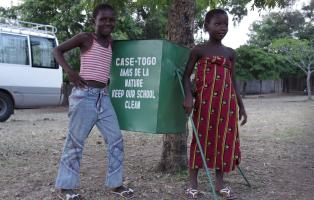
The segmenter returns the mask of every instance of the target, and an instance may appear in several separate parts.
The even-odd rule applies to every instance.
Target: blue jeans
[[[67,136],[62,154],[55,186],[59,189],[74,189],[79,187],[80,183],[80,179],[79,175],[80,171],[80,163],[82,156],[82,152],[84,148],[84,143],[94,125],[96,125],[103,137],[107,145],[108,167],[106,181],[106,186],[110,188],[114,188],[122,185],[123,173],[123,167],[124,151],[123,140],[116,115],[109,98],[108,89],[106,88],[93,88],[89,87],[82,89],[74,87],[69,98],[69,124]]]

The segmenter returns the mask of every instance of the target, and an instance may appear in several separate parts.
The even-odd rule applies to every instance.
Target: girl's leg
[[[107,144],[108,167],[106,181],[106,186],[112,189],[121,187],[123,183],[123,172],[124,150],[123,139],[115,112],[111,104],[110,99],[108,95],[103,95],[105,96],[101,96],[100,102],[101,104],[98,109],[98,119],[96,125],[100,131],[105,140]]]
[[[214,181],[216,181],[216,185],[215,187],[216,191],[220,191],[223,187],[223,177],[224,173],[220,170],[216,170],[215,175],[216,180]]]
[[[80,163],[85,140],[89,134],[96,120],[96,115],[91,103],[86,100],[85,97],[87,93],[83,91],[78,89],[74,89],[69,99],[69,124],[67,137],[64,146],[63,152],[62,154],[55,186],[58,189],[74,189],[79,187],[79,181]]]
[[[191,167],[189,171],[190,181],[190,187],[193,189],[197,189],[198,185],[197,176],[198,178],[198,171],[200,170],[196,169],[191,169]]]
[[[215,177],[216,175],[216,184],[215,188],[217,193],[225,199],[236,199],[236,197],[234,193],[230,187],[224,185],[223,178],[224,172],[220,170],[216,170]]]

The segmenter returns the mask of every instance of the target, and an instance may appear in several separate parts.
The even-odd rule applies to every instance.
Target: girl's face
[[[95,21],[95,32],[105,37],[109,36],[112,32],[114,30],[115,24],[115,13],[111,10],[108,9],[104,10],[100,10],[97,15]]]
[[[211,18],[210,22],[205,24],[205,29],[209,32],[210,36],[210,38],[217,40],[221,40],[224,38],[228,31],[228,16],[224,14],[219,14],[217,15],[216,15]]]

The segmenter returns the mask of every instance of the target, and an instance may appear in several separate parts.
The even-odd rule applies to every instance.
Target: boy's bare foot
[[[122,185],[123,186],[120,186],[116,188],[112,189],[112,193],[113,193],[125,198],[133,198],[134,194],[134,190],[130,188],[126,187]]]
[[[57,196],[62,200],[82,200],[82,198],[80,194],[74,190],[72,189],[62,189],[58,192]]]

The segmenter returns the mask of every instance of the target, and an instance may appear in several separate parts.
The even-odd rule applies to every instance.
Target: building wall
[[[246,89],[246,94],[258,94],[262,93],[263,94],[274,93],[278,93],[285,92],[283,93],[298,92],[303,92],[306,87],[306,78],[304,77],[290,77],[280,80],[263,80],[262,82],[259,80],[250,80],[245,82],[247,82]],[[238,81],[238,86],[242,94],[243,90],[244,81]],[[314,77],[312,77],[311,82],[311,87],[313,91],[314,89]]]
[[[304,77],[288,77],[283,79],[283,92],[294,92],[303,91],[306,87],[306,78]],[[312,91],[314,88],[314,77],[312,74],[311,81],[311,85]]]
[[[274,93],[278,93],[282,92],[282,80],[261,80],[263,81],[257,80],[248,80],[250,81],[246,81],[246,94],[258,94],[262,93],[263,94]],[[243,93],[244,86],[245,82],[244,81],[240,81],[238,84],[241,93]]]

